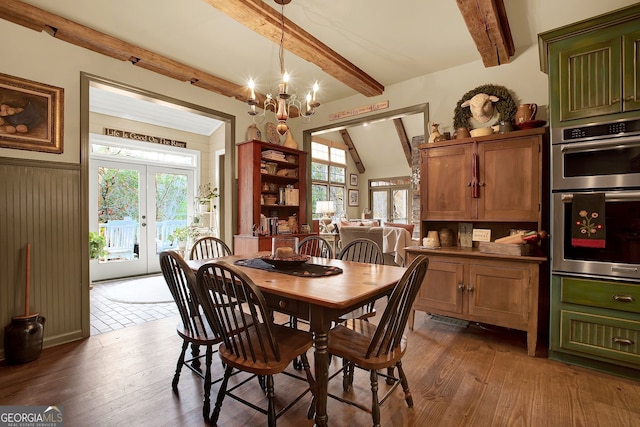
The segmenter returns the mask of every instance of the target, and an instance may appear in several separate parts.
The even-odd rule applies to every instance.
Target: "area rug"
[[[173,302],[172,296],[162,275],[154,276],[131,280],[117,284],[109,285],[97,285],[100,286],[105,286],[104,293],[105,297],[114,302],[140,304],[151,304],[158,303]]]

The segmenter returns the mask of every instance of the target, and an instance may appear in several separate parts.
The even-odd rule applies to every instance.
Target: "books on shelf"
[[[274,160],[282,161],[286,161],[284,153],[280,151],[274,150],[266,150],[262,152],[261,156],[263,159]]]

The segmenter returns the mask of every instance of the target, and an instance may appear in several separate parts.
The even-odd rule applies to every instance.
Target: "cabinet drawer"
[[[576,278],[562,278],[562,302],[612,309],[636,313],[640,313],[640,285],[601,281],[580,279]]]
[[[640,322],[612,317],[597,315],[565,310],[561,310],[561,327],[560,346],[566,349],[631,363],[640,364]]]

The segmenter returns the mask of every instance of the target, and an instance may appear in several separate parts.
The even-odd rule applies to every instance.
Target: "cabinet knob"
[[[468,285],[467,288],[467,292],[469,293],[474,292],[474,289],[472,285]]]
[[[463,283],[460,283],[457,285],[458,291],[463,292],[465,287]]]
[[[614,343],[627,346],[630,346],[634,344],[634,340],[618,337],[613,337],[612,340]]]
[[[626,303],[630,303],[635,301],[635,299],[630,295],[613,295],[613,299],[616,301]]]
[[[472,186],[472,182],[468,182],[467,186],[470,187]]]
[[[280,300],[278,304],[278,306],[282,309],[286,308],[287,304],[287,302],[283,300]]]

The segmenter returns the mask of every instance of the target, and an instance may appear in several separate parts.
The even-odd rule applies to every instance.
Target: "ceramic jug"
[[[515,117],[516,124],[519,124],[535,120],[535,118],[537,111],[537,104],[533,103],[529,103],[527,104],[522,104],[518,106]]]

